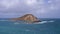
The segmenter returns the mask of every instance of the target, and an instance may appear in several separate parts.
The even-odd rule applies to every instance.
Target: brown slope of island
[[[38,18],[31,14],[27,14],[23,16],[18,18],[13,18],[13,20],[22,20],[34,22],[40,22],[40,20]]]

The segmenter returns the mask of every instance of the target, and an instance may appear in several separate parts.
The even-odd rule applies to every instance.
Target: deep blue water
[[[60,34],[60,19],[39,19],[42,21],[47,21],[47,22],[40,24],[13,24],[16,22],[12,21],[4,21],[7,19],[0,19],[0,34]]]

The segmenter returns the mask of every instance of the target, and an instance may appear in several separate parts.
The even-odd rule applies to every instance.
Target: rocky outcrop
[[[27,14],[23,16],[18,18],[14,18],[13,20],[22,20],[32,22],[40,22],[40,20],[38,20],[38,18],[31,14]]]

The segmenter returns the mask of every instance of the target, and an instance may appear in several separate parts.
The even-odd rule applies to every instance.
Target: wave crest
[[[44,21],[36,23],[30,23],[33,24],[40,24],[49,23],[56,22],[52,20],[48,21]],[[30,24],[28,23],[22,23],[16,22],[13,24]]]

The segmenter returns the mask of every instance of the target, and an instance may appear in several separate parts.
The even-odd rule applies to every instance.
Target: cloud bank
[[[19,17],[25,14],[29,14],[27,13],[32,14],[33,14],[38,17],[43,18],[60,18],[60,14],[59,16],[60,12],[60,7],[59,3],[60,5],[60,0],[0,0],[0,18],[10,18]]]

